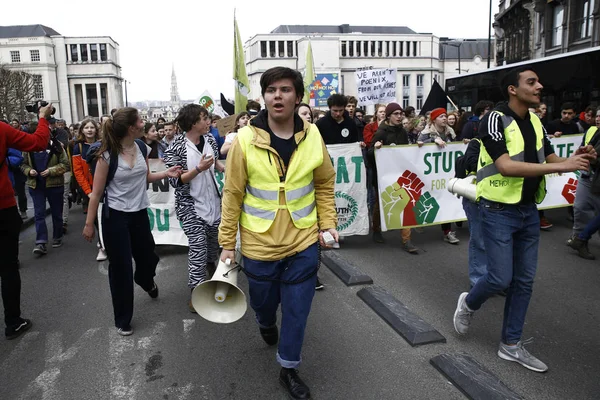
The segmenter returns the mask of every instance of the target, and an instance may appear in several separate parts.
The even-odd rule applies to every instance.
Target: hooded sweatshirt
[[[350,118],[347,112],[344,112],[344,119],[339,123],[333,119],[329,110],[325,116],[317,121],[316,125],[321,134],[326,145],[331,144],[354,143],[359,142],[360,140],[358,129],[354,120]]]
[[[253,232],[239,225],[242,204],[245,196],[248,179],[247,161],[239,141],[235,140],[228,154],[222,201],[222,217],[219,232],[219,244],[225,249],[235,249],[236,235],[239,226],[242,254],[250,259],[264,261],[274,261],[283,259],[304,250],[318,241],[318,229],[324,230],[337,227],[334,193],[335,172],[325,145],[322,146],[323,156],[323,163],[313,171],[313,175],[318,221],[312,227],[305,229],[296,228],[288,211],[284,209],[279,210],[270,228],[264,233]],[[319,130],[314,125],[302,120],[299,116],[294,115],[294,128],[293,145],[288,147],[286,143],[274,146],[281,149],[284,154],[280,154],[273,146],[273,133],[268,124],[268,112],[263,110],[251,120],[249,125],[241,129],[240,133],[251,130],[253,138],[250,144],[268,150],[269,159],[277,166],[280,177],[284,175],[287,165],[285,158],[289,159],[295,156],[297,146],[309,135],[319,135]],[[285,192],[281,190],[279,198],[279,205],[286,205]],[[278,137],[281,142],[288,142]]]

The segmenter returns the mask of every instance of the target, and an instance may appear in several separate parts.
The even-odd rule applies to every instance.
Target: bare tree
[[[33,103],[35,99],[35,91],[36,83],[34,75],[23,71],[18,71],[12,70],[1,64],[0,65],[0,117],[4,118],[8,120],[15,118],[21,120],[25,120],[29,114],[26,110],[26,106]]]

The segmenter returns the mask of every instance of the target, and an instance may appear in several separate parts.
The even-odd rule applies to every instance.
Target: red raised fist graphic
[[[409,170],[406,170],[397,181],[398,184],[407,191],[411,199],[409,205],[405,209],[403,215],[403,226],[417,225],[416,217],[413,209],[420,197],[424,184],[417,175]]]
[[[569,178],[562,191],[562,196],[566,199],[569,204],[573,204],[575,200],[575,195],[578,181],[572,178]]]

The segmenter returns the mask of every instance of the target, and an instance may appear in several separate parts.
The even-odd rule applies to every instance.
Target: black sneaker
[[[47,249],[45,244],[43,244],[39,243],[41,244],[36,244],[33,250],[33,254],[39,255],[43,255],[47,254]]]
[[[259,328],[261,336],[265,342],[266,343],[270,346],[276,345],[278,342],[278,329],[276,325],[272,326],[274,327],[266,328]]]
[[[383,237],[381,232],[380,231],[376,231],[374,232],[373,233],[373,241],[376,243],[385,243],[385,239]]]
[[[279,380],[281,384],[288,392],[291,398],[296,399],[311,399],[310,391],[307,385],[302,381],[298,375],[298,372],[294,369],[282,368],[280,372],[280,376]]]
[[[315,290],[321,290],[325,287],[324,286],[320,281],[318,277],[317,278],[315,288]]]
[[[23,320],[19,323],[10,327],[6,327],[5,331],[5,335],[7,340],[11,340],[15,339],[31,328],[32,324],[31,320],[27,319],[21,319]]]
[[[579,256],[585,259],[590,260],[594,260],[595,256],[589,251],[588,246],[588,241],[580,239],[579,237],[575,236],[568,242],[568,246],[577,251]]]
[[[54,239],[53,242],[52,246],[53,248],[57,248],[62,246],[62,238],[58,238],[60,239]]]
[[[154,299],[156,299],[157,298],[159,294],[159,290],[155,282],[153,282],[153,286],[152,289],[147,292],[150,297]]]
[[[125,327],[119,328],[117,328],[117,333],[122,336],[129,336],[133,334],[133,330],[131,326],[130,325]]]

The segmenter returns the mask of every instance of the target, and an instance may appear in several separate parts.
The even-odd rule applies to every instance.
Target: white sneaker
[[[451,244],[457,244],[461,241],[456,237],[456,233],[452,231],[451,231],[446,235],[444,237],[444,241],[445,241]]]
[[[462,335],[467,334],[472,317],[474,312],[468,308],[466,302],[466,298],[469,293],[464,291],[459,297],[453,319],[454,325],[456,332]]]
[[[99,248],[98,254],[96,258],[97,261],[103,261],[107,260],[107,254],[104,248]]]
[[[523,341],[519,341],[516,346],[509,346],[501,342],[499,348],[497,355],[501,358],[505,360],[516,362],[529,369],[536,372],[546,372],[548,369],[547,365],[529,353],[522,345],[532,342],[533,338]]]

